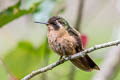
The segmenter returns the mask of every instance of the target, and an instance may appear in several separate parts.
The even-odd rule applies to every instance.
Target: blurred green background
[[[89,0],[91,1],[85,0],[0,0],[0,80],[19,80],[34,70],[38,69],[54,62],[58,60],[59,56],[55,54],[54,53],[49,47],[47,40],[47,27],[43,25],[33,23],[36,21],[47,22],[47,21],[51,16],[58,15],[64,17],[69,23],[72,27],[78,27],[79,31],[86,36],[88,40],[87,43],[86,48],[88,48],[94,45],[103,43],[114,40],[119,38],[118,36],[120,28],[119,29],[120,15],[120,11],[119,6],[120,4],[118,0],[114,1],[115,0]],[[74,67],[73,68],[72,64],[68,61],[63,64],[58,66],[52,70],[45,73],[43,73],[31,79],[32,80],[92,80],[94,75],[99,71],[87,72],[85,72]],[[105,55],[109,52],[109,48],[105,49],[103,49],[93,52],[90,55],[93,60],[101,67],[101,64],[104,60]],[[111,80],[120,80],[120,74],[119,69],[117,73]]]

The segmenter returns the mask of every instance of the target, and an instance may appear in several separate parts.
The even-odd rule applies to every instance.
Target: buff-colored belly
[[[72,42],[72,37],[68,38],[67,36],[62,36],[62,39],[61,37],[57,38],[55,36],[53,37],[49,35],[48,37],[48,41],[50,45],[50,46],[57,54],[66,56],[69,55],[73,55],[75,52],[75,48],[73,40]]]

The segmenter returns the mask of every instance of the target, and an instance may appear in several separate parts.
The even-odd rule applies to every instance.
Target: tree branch
[[[93,47],[86,49],[83,51],[73,55],[69,57],[66,57],[61,60],[47,66],[42,68],[35,71],[34,71],[23,78],[22,80],[28,80],[37,75],[41,73],[45,72],[49,70],[51,70],[55,67],[71,59],[79,58],[80,57],[84,57],[85,54],[86,56],[86,54],[94,51],[99,49],[108,47],[113,46],[118,46],[116,45],[120,44],[120,40],[115,40],[117,41],[108,42],[103,44],[97,45],[96,45]]]
[[[85,0],[80,0],[79,3],[78,10],[77,17],[75,25],[76,30],[81,31],[81,28],[80,30],[82,21],[83,13],[83,12]]]
[[[85,0],[79,0],[78,9],[76,18],[75,25],[74,25],[76,30],[80,32],[81,32],[81,26],[83,14],[83,11]],[[75,72],[76,74],[75,70],[76,70],[75,66],[71,64],[69,76],[69,79],[67,80],[75,80],[74,78],[75,76]],[[85,47],[85,46],[84,45],[84,47]]]

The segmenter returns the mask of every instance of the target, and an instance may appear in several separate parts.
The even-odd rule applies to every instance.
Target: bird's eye
[[[55,22],[52,22],[54,23],[50,23],[52,24],[54,29],[57,30],[61,27]]]
[[[52,25],[56,26],[57,24],[54,22],[50,24],[52,24]]]

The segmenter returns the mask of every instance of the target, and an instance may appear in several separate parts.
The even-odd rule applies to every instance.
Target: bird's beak
[[[48,25],[48,23],[42,22],[34,22],[37,23]]]

